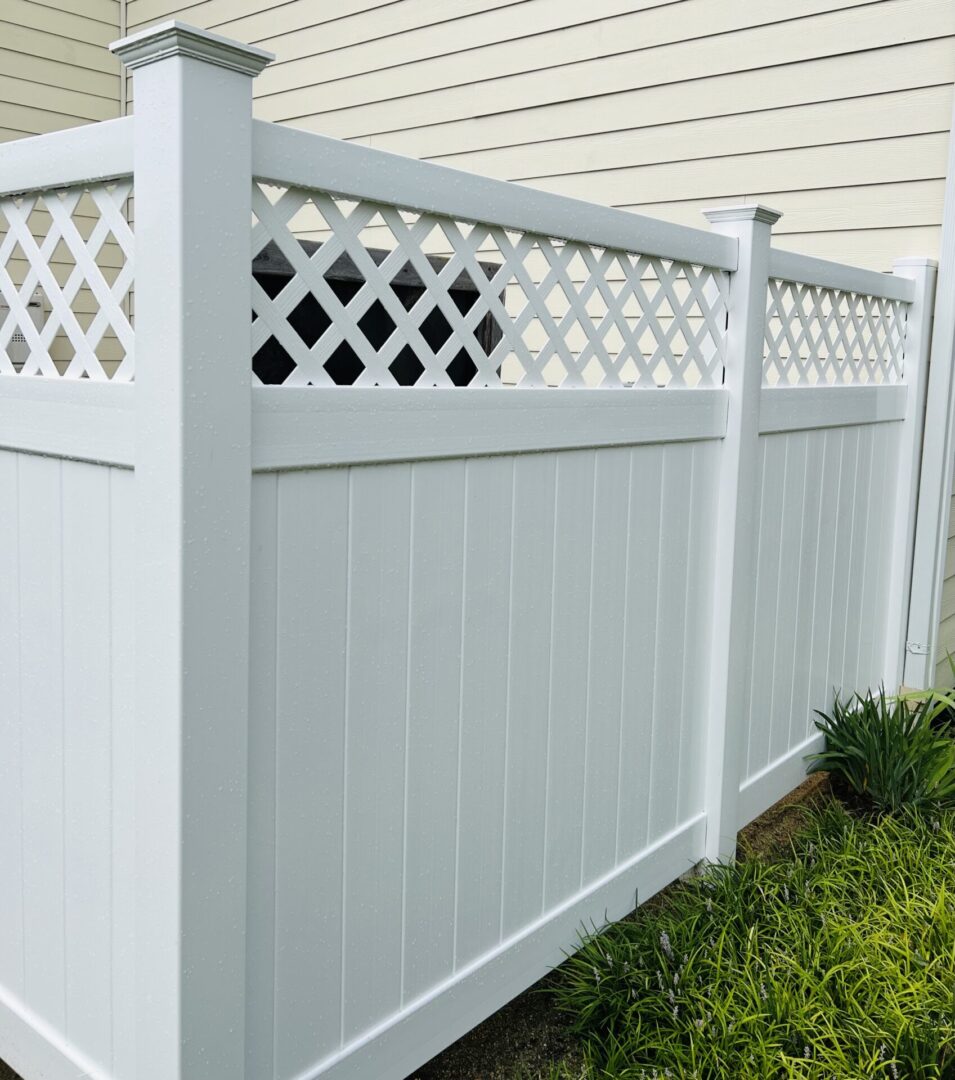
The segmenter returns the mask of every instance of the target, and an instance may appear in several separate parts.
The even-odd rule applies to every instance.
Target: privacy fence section
[[[0,1054],[26,1075],[124,1080],[403,1077],[558,963],[582,927],[622,915],[704,858],[731,858],[737,829],[800,782],[813,741],[809,717],[839,690],[900,680],[934,270],[919,262],[880,275],[772,250],[773,211],[751,206],[710,211],[711,230],[688,229],[251,121],[251,78],[269,59],[264,53],[171,23],[116,46],[135,74],[136,119],[18,143],[1,163],[0,292],[10,310],[0,335],[0,581],[0,812]],[[76,233],[67,220],[86,201],[98,209]],[[39,288],[47,314],[35,323],[27,302]]]

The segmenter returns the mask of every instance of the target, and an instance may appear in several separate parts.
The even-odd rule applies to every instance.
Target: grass
[[[784,859],[745,858],[732,867],[715,867],[669,891],[665,901],[588,939],[563,968],[555,991],[558,1007],[569,1014],[583,1046],[584,1067],[554,1066],[553,1080],[648,1080],[665,1077],[707,1080],[724,1077],[915,1080],[921,1078],[955,1079],[955,811],[862,818],[834,803],[813,816]]]

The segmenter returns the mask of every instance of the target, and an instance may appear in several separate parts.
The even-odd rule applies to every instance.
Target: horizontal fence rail
[[[15,835],[0,831],[0,1058],[56,1080],[401,1079],[562,960],[581,927],[623,915],[704,858],[732,858],[738,829],[798,784],[817,739],[810,719],[836,692],[899,684],[935,269],[907,261],[886,275],[771,248],[776,212],[757,205],[707,211],[712,230],[692,229],[251,120],[251,81],[268,54],[172,22],[116,47],[134,71],[137,117],[12,144],[0,162],[0,443],[0,645],[0,806]]]

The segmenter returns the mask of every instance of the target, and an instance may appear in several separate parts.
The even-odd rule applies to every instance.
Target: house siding
[[[785,212],[776,231],[785,247],[885,270],[899,256],[937,252],[955,68],[955,4],[947,0],[766,0],[758,5],[709,0],[595,0],[584,7],[570,0],[403,0],[388,4],[346,0],[329,8],[307,0],[211,0],[186,7],[171,0],[128,0],[130,30],[172,15],[271,49],[278,59],[255,83],[258,117],[685,223],[700,224],[701,206],[759,198]]]
[[[105,48],[120,31],[120,0],[73,0],[67,12],[62,5],[41,3],[30,0],[5,0],[0,8],[0,141],[54,131],[121,115],[121,84],[119,63]]]

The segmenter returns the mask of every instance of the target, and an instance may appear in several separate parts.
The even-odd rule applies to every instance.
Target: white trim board
[[[765,434],[900,421],[905,418],[908,387],[904,385],[883,386],[846,386],[762,388],[760,400],[760,433]]]
[[[0,376],[0,448],[8,450],[132,468],[134,461],[135,435],[134,390],[133,384],[11,375]]]
[[[122,117],[42,135],[5,142],[0,160],[0,196],[77,185],[133,175],[133,117]]]
[[[739,804],[739,830],[747,825],[775,803],[793,791],[807,778],[806,756],[823,751],[825,743],[825,736],[819,731],[746,780],[740,787]]]
[[[773,248],[770,254],[770,278],[814,286],[908,302],[912,302],[915,297],[915,284],[910,279],[789,251]]]
[[[723,389],[629,390],[358,388],[278,387],[254,387],[252,393],[252,459],[254,471],[273,471],[338,465],[429,459],[723,438],[726,429],[727,395]]]

